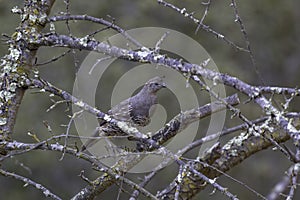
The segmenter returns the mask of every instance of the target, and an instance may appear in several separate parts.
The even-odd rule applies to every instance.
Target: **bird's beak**
[[[167,87],[166,83],[163,82],[162,85],[163,88],[166,88]]]

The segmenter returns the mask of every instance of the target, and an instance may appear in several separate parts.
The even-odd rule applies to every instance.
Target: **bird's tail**
[[[82,145],[81,150],[81,151],[85,151],[88,147],[92,146],[96,143],[97,143],[99,139],[96,139],[97,136],[99,136],[99,128],[96,128],[93,133],[91,137],[96,137],[93,139],[94,138],[89,139]]]

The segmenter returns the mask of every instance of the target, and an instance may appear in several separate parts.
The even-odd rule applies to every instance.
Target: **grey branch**
[[[288,118],[284,117],[282,112],[281,112],[267,99],[260,93],[260,88],[249,84],[237,78],[229,75],[220,73],[203,67],[203,66],[182,61],[182,60],[173,58],[158,54],[152,51],[135,51],[119,48],[115,46],[111,46],[105,43],[86,38],[78,38],[62,35],[51,34],[36,40],[36,43],[40,45],[69,47],[71,48],[91,50],[109,55],[113,57],[118,57],[127,60],[145,63],[149,63],[162,65],[166,67],[171,68],[186,74],[197,75],[212,81],[217,84],[224,84],[233,88],[245,94],[261,107],[264,112],[272,117],[273,121],[292,137],[296,144],[300,144],[300,131],[298,130],[290,123]]]

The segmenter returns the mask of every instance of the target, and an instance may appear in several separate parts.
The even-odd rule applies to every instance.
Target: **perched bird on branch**
[[[161,77],[154,77],[145,83],[142,89],[135,95],[121,102],[109,110],[108,113],[111,117],[119,121],[123,121],[129,123],[129,125],[136,127],[142,127],[148,125],[150,122],[150,115],[149,111],[152,106],[158,103],[157,98],[157,92],[166,86]],[[95,130],[92,137],[96,137],[102,135],[120,135],[121,130],[117,130],[105,121],[100,124],[100,127]],[[90,139],[82,146],[81,151],[84,151],[88,147],[92,145],[98,141],[95,139]]]

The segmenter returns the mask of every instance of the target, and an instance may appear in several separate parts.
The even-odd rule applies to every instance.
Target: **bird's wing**
[[[141,115],[134,115],[136,116],[132,116],[132,119],[133,123],[139,126],[145,126],[149,124],[151,120],[150,117]]]
[[[131,107],[129,101],[130,103],[130,99],[127,99],[123,101],[109,110],[108,113],[111,116],[115,119],[120,121],[131,122],[132,122],[130,114],[131,110],[130,112]],[[100,124],[99,128],[96,129],[93,134],[92,137],[96,137],[100,135],[98,134],[103,131],[105,132],[109,132],[110,128],[114,133],[114,129],[111,128],[107,123],[107,121],[102,121]],[[81,151],[84,151],[86,148],[91,146],[98,142],[98,140],[96,139],[90,139],[82,146]]]
[[[130,98],[123,101],[115,106],[110,110],[109,109],[108,114],[112,116],[115,119],[121,121],[128,122],[132,122],[131,118],[131,114],[132,108],[130,102]]]

